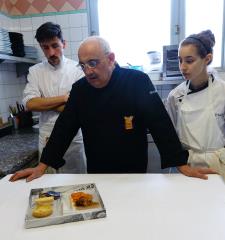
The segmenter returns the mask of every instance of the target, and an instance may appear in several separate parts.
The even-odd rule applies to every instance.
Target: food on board
[[[35,207],[32,211],[32,216],[37,218],[41,218],[49,216],[53,213],[53,205],[54,197],[50,196],[52,197],[46,197],[36,198],[35,201],[36,206]]]
[[[41,218],[49,216],[53,213],[53,209],[52,205],[40,205],[42,206],[37,206],[33,209],[32,214],[33,216],[37,218]]]
[[[91,206],[93,202],[92,203],[93,196],[90,194],[82,192],[74,192],[76,193],[72,193],[71,196],[72,200],[76,207],[77,206],[81,206],[85,207],[87,206]]]

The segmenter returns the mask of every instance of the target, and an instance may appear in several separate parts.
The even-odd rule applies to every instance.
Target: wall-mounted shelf
[[[4,54],[0,54],[0,63],[15,63],[16,65],[16,69],[17,77],[24,75],[26,75],[28,72],[29,67],[35,64],[40,62],[41,61],[37,59],[33,59],[22,57],[18,57]]]
[[[153,81],[151,82],[155,85],[177,85],[183,82],[185,80],[178,79],[180,80],[159,80]]]
[[[24,57],[18,57],[4,54],[0,54],[0,61],[6,63],[28,63],[35,64],[39,62],[41,61],[39,60],[26,58]]]

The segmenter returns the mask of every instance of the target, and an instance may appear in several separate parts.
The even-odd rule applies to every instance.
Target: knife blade
[[[19,114],[21,112],[19,103],[17,101],[16,104],[18,112]]]

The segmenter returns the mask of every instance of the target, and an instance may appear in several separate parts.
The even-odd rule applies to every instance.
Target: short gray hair
[[[105,54],[107,54],[111,52],[111,49],[109,43],[103,38],[99,36],[90,36],[88,37],[81,42],[80,46],[85,43],[90,41],[94,41],[98,42],[101,47],[103,50]]]

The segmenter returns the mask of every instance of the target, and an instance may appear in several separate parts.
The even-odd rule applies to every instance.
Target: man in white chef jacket
[[[29,110],[40,112],[39,127],[39,157],[52,131],[56,120],[63,109],[68,99],[72,84],[78,80],[84,75],[82,70],[77,67],[77,62],[67,58],[62,54],[65,47],[65,41],[63,38],[60,26],[51,22],[46,22],[37,29],[35,37],[39,43],[42,50],[46,58],[46,60],[31,67],[27,78],[28,82],[25,88],[23,96],[23,102]],[[64,156],[66,163],[62,168],[58,170],[61,173],[82,173],[86,172],[86,162],[81,131],[79,131]],[[47,171],[51,172],[51,168]]]

